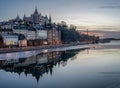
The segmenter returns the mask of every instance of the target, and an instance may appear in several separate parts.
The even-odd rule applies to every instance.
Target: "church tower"
[[[38,14],[37,7],[38,6],[35,6],[35,10],[34,14]]]
[[[16,21],[20,21],[21,20],[18,14],[17,13],[17,17],[15,19]]]
[[[49,23],[52,23],[51,15],[49,15]]]
[[[25,21],[26,19],[26,15],[24,14],[23,20]]]
[[[34,24],[39,24],[40,18],[40,16],[37,9],[37,7],[36,5],[34,13],[31,15],[32,20]]]

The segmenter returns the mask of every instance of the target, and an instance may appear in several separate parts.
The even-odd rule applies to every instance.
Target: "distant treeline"
[[[91,36],[83,34],[80,34],[80,32],[76,30],[76,26],[73,26],[73,25],[69,27],[66,25],[61,25],[63,26],[59,25],[58,26],[59,30],[61,30],[61,39],[63,43],[67,43],[76,42],[83,42],[87,40],[93,41],[94,42],[98,42],[99,40],[99,36],[95,37],[97,36]]]

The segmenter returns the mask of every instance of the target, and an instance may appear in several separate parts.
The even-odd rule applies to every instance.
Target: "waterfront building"
[[[49,30],[48,31],[48,44],[53,45],[61,44],[61,31],[56,29],[55,27]]]
[[[8,34],[13,33],[12,29],[1,29],[0,27],[0,34]]]
[[[27,37],[27,31],[28,33],[27,29],[28,29],[26,25],[22,24],[23,25],[14,25],[13,28],[13,33],[22,34],[26,37]]]
[[[14,46],[18,46],[18,35],[16,34],[2,34],[3,41],[5,45],[6,46],[10,46],[10,47]]]
[[[36,29],[28,27],[27,32],[27,38],[26,36],[27,40],[35,40],[37,36],[36,33]]]
[[[4,22],[0,25],[1,29],[12,29],[12,24],[8,22]]]
[[[47,30],[45,30],[37,29],[37,39],[47,39]]]
[[[27,40],[24,35],[20,34],[19,35],[19,47],[26,47],[27,45]]]
[[[27,45],[27,40],[25,39],[21,40],[19,40],[19,47],[26,47]]]
[[[21,34],[25,36],[25,39],[21,40],[19,40],[19,46],[27,46],[27,44],[32,46],[33,45],[37,45],[48,44],[52,45],[52,44],[56,45],[54,44],[60,44],[61,42],[61,32],[56,26],[56,25],[53,26],[50,14],[49,17],[47,15],[43,16],[38,11],[36,6],[34,13],[29,17],[27,17],[24,13],[24,16],[22,20],[19,16],[18,14],[17,17],[6,22],[0,22],[0,33],[3,34],[16,34],[20,35]],[[63,22],[61,22],[65,25],[67,23]],[[27,41],[28,43],[25,42]]]
[[[27,40],[35,40],[36,38],[36,30],[34,28],[30,28],[30,27],[24,24],[19,24],[21,25],[17,25],[13,26],[13,33],[22,34],[26,37]]]
[[[34,27],[36,30],[37,35],[36,33],[37,37],[36,39],[47,39],[47,30],[41,25],[35,25]]]

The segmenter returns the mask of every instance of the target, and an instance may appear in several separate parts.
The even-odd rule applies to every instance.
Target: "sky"
[[[94,36],[92,35],[97,36],[98,36],[102,39],[107,38],[113,38],[120,39],[120,32],[116,31],[100,31],[96,30],[98,31],[93,30],[95,31],[90,31],[89,30],[88,35]],[[81,30],[79,31],[83,34],[87,34],[87,32],[83,30]]]
[[[47,15],[51,14],[53,22],[57,22],[56,23],[63,21],[67,22],[68,25],[72,24],[77,26],[78,29],[81,30],[87,29],[92,30],[110,31],[119,31],[120,33],[120,0],[0,0],[0,21],[5,21],[16,17],[18,13],[21,18],[22,18],[25,13],[27,15],[25,16],[30,16],[34,11],[35,10],[35,6],[37,6],[38,12],[44,15],[48,14]]]

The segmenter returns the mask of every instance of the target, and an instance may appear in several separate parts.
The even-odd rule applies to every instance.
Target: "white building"
[[[2,35],[4,42],[5,46],[17,46],[18,44],[18,35],[16,34],[2,34]]]
[[[0,29],[0,33],[2,34],[6,34],[13,33],[12,29]]]
[[[13,29],[13,33],[22,34],[26,37],[27,37],[27,34],[28,30],[26,29],[28,29],[26,25],[14,25],[12,29]]]
[[[23,24],[21,25],[17,25],[13,26],[13,33],[22,34],[26,37],[27,40],[35,40],[36,38],[36,30],[33,28],[31,28]]]
[[[37,39],[47,39],[47,30],[39,30],[38,28],[37,33]]]
[[[27,32],[27,40],[35,40],[37,36],[36,34],[36,30],[33,28],[29,28]]]
[[[45,30],[43,26],[39,25],[35,25],[34,27],[36,30],[36,37],[37,35],[36,39],[47,39],[48,35],[47,37],[47,30]]]
[[[0,27],[1,25],[1,29],[12,29],[12,24],[8,22],[4,22],[2,23],[1,23]]]

